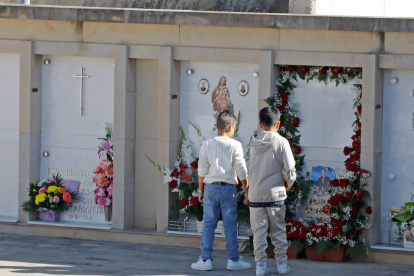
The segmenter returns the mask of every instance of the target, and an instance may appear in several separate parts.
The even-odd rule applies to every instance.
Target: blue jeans
[[[239,244],[237,236],[237,220],[238,216],[237,209],[237,200],[238,196],[236,187],[233,185],[226,185],[223,182],[222,185],[210,184],[205,185],[204,191],[203,206],[204,213],[203,220],[204,222],[201,245],[201,257],[203,260],[212,259],[213,246],[214,240],[214,232],[220,217],[220,211],[222,215],[225,230],[226,248],[228,252],[228,259],[238,262],[239,258]]]

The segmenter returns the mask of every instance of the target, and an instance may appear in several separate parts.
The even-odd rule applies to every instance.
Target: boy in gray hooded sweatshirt
[[[274,107],[266,107],[259,112],[260,126],[264,131],[256,135],[252,139],[250,153],[250,166],[249,171],[250,179],[250,184],[248,194],[251,224],[253,235],[254,250],[255,260],[257,264],[256,269],[256,275],[261,276],[269,273],[266,264],[266,255],[268,228],[270,232],[271,240],[275,247],[274,251],[278,269],[278,274],[286,274],[290,272],[290,267],[287,266],[287,258],[286,253],[288,246],[286,235],[285,213],[286,207],[283,203],[287,197],[284,182],[285,179],[289,189],[296,179],[295,161],[288,140],[277,133],[280,126],[280,112]]]

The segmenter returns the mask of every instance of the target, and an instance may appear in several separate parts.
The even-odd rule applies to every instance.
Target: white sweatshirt
[[[284,178],[290,187],[296,179],[295,161],[288,141],[277,133],[264,131],[254,136],[251,142],[249,176],[249,191],[248,198],[251,203],[264,202],[271,202],[286,200],[286,190],[284,186]]]
[[[224,136],[218,136],[211,139],[204,141],[200,150],[198,168],[198,175],[205,178],[204,183],[208,184],[216,182],[225,182],[231,184],[238,184],[237,176],[242,180],[247,179],[247,170],[245,161],[243,155],[243,149],[241,143],[231,138]]]

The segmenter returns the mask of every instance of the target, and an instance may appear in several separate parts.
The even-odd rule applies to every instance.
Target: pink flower
[[[93,179],[94,182],[98,187],[107,185],[108,183],[108,179],[103,175],[105,174],[99,173],[101,174],[96,174]]]
[[[50,183],[55,183],[56,181],[56,180],[52,178],[52,179],[49,180]]]
[[[54,196],[54,198],[53,199],[55,203],[59,203],[60,199],[58,196]]]
[[[114,196],[113,195],[113,184],[110,184],[107,189],[108,195],[110,197]]]
[[[42,187],[39,191],[40,194],[42,194],[46,192],[47,191],[46,188]]]
[[[107,206],[111,205],[112,201],[109,197],[106,197],[105,207],[106,206]]]
[[[105,206],[106,202],[106,197],[100,197],[99,196],[98,201],[99,206]]]
[[[113,152],[112,145],[113,147],[113,143],[110,137],[109,139],[108,137],[107,141],[103,140],[101,144],[100,149],[99,151],[106,155],[106,154],[111,153]]]
[[[106,196],[105,191],[103,188],[99,188],[95,190],[95,194],[100,197]]]
[[[110,160],[105,160],[103,161],[102,161],[100,165],[99,165],[103,173],[105,173],[111,166],[112,168],[112,162],[108,161]]]

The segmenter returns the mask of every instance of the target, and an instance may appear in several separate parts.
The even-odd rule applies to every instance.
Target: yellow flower
[[[49,186],[47,190],[47,193],[55,193],[60,189],[56,186]]]
[[[33,192],[37,192],[37,190],[35,189],[33,189]]]
[[[32,179],[30,182],[30,185],[34,185],[35,183],[34,179],[33,181]]]
[[[46,199],[46,195],[47,194],[44,193],[36,195],[35,200],[35,204],[38,205],[42,202],[44,202]]]

